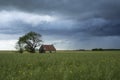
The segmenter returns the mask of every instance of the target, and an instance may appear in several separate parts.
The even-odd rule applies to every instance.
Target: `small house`
[[[39,53],[43,53],[48,52],[52,53],[52,51],[56,52],[56,50],[54,46],[52,45],[41,45],[41,47],[39,49]]]

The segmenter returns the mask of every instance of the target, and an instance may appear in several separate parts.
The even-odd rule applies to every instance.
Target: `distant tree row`
[[[98,48],[94,48],[96,49],[92,49],[92,51],[120,51],[120,49],[106,49]]]
[[[120,49],[107,49],[99,48],[95,48],[90,50],[82,49],[78,49],[74,51],[120,51]]]
[[[101,48],[94,48],[96,49],[92,49],[92,51],[103,51],[103,49]]]

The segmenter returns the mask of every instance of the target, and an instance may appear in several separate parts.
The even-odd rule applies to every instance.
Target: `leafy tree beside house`
[[[17,43],[17,47],[16,48],[20,51],[18,52],[22,52],[21,53],[25,50],[32,53],[35,53],[35,48],[39,46],[40,46],[41,41],[42,43],[41,36],[39,33],[33,32],[32,31],[26,34],[21,37],[19,37],[19,39]]]

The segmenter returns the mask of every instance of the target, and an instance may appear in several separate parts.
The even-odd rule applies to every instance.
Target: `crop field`
[[[20,54],[15,52],[9,51],[0,51],[0,80],[120,80],[120,51],[58,51],[55,53],[40,54],[38,53],[34,54],[26,53]]]

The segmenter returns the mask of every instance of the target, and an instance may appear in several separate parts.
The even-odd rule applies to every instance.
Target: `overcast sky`
[[[10,50],[14,49],[15,44],[19,37],[30,31],[34,31],[40,33],[44,42],[41,44],[54,44],[57,49],[82,49],[103,48],[120,48],[120,0],[0,0],[0,50]]]

